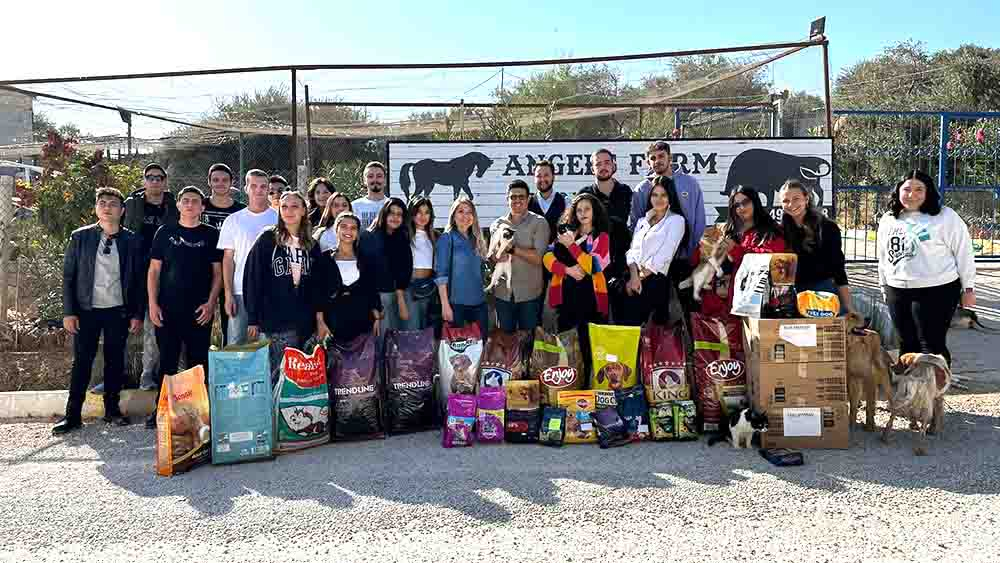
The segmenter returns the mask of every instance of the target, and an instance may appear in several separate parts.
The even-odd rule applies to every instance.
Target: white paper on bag
[[[783,408],[783,432],[785,437],[820,437],[822,428],[822,413],[821,408],[810,407],[806,408]]]
[[[783,340],[797,347],[813,347],[817,346],[817,325],[813,324],[783,325],[779,326],[779,337]]]

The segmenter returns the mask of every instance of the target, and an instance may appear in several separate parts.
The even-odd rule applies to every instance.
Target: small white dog
[[[513,249],[515,231],[509,227],[505,226],[497,230],[494,234],[491,239],[487,258],[493,259],[495,263],[491,278],[490,284],[486,287],[486,292],[490,291],[499,283],[501,279],[505,279],[508,291],[511,289],[511,261],[504,256]]]

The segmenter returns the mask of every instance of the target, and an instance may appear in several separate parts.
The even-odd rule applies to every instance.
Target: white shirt
[[[120,265],[117,240],[113,238],[108,246],[108,236],[102,232],[95,260],[94,288],[92,303],[92,308],[107,308],[120,306],[124,304],[120,272]],[[103,253],[106,246],[111,251],[107,254]]]
[[[378,200],[373,200],[366,197],[362,197],[352,201],[352,208],[354,213],[360,217],[362,230],[367,230],[372,223],[376,220],[379,212],[387,199],[383,198]]]
[[[537,201],[542,212],[546,214],[554,201],[556,192],[554,190],[550,190],[550,198],[545,198],[539,191]]]
[[[219,236],[218,249],[223,250],[233,250],[235,266],[233,280],[233,291],[235,295],[243,295],[243,281],[245,264],[250,251],[254,243],[262,231],[277,224],[278,213],[271,207],[260,213],[253,213],[248,207],[232,214],[224,220]]]
[[[903,211],[897,219],[888,212],[881,218],[877,234],[880,284],[896,288],[920,288],[944,285],[960,279],[963,289],[974,289],[976,270],[973,247],[968,227],[958,214],[949,207],[943,207],[938,215],[934,216],[925,213]]]
[[[340,273],[342,282],[344,286],[348,286],[356,282],[360,277],[360,273],[358,268],[356,259],[352,259],[348,260],[335,260]]]
[[[684,234],[685,226],[685,221],[682,216],[667,212],[666,216],[651,227],[649,221],[653,214],[651,209],[637,224],[630,248],[626,254],[626,261],[630,266],[634,264],[640,267],[645,267],[652,272],[666,275]]]
[[[434,248],[427,233],[422,230],[416,231],[415,237],[412,243],[413,269],[433,269],[433,258]]]
[[[322,252],[335,251],[339,245],[339,240],[332,226],[323,229],[319,238],[319,244]]]

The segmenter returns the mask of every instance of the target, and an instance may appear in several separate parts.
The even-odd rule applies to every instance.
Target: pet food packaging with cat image
[[[480,443],[500,443],[504,442],[505,416],[505,404],[506,394],[504,389],[495,387],[482,387],[478,395],[477,404],[476,437]]]
[[[541,426],[539,430],[539,443],[552,447],[562,447],[566,430],[567,410],[563,407],[544,407],[542,414]]]
[[[656,441],[662,441],[673,440],[675,435],[674,412],[673,404],[669,403],[663,403],[655,405],[651,405],[649,409],[649,420],[652,440]]]
[[[453,394],[476,395],[480,364],[485,349],[478,323],[474,323],[461,327],[455,327],[446,323],[442,330],[442,337],[439,345],[438,360],[438,400],[442,401],[441,412],[446,411],[448,397]]]
[[[675,425],[674,440],[693,440],[698,438],[698,434],[696,429],[697,411],[694,401],[688,400],[681,400],[672,403],[673,413],[673,420]]]
[[[442,435],[442,446],[447,448],[472,446],[474,441],[474,430],[477,412],[477,397],[470,395],[452,394],[447,401],[447,412]]]
[[[485,355],[481,361],[479,387],[502,387],[512,380],[521,380],[526,378],[527,372],[523,355],[529,336],[524,330],[509,334],[499,329],[495,329],[488,335]]]
[[[617,409],[608,407],[597,410],[594,414],[594,423],[598,433],[598,441],[600,448],[604,449],[614,447],[624,446],[632,441],[631,435],[627,428],[626,424],[621,417]]]
[[[313,351],[309,354],[293,347],[286,347],[282,360],[279,377],[274,389],[276,452],[285,453],[300,450],[329,442],[330,402],[327,380],[326,352],[323,347],[311,340],[305,345]]]
[[[638,382],[637,360],[641,330],[640,327],[603,325],[590,323],[588,328],[592,354],[592,365],[593,375],[591,383],[591,389],[615,390],[633,388]]]
[[[570,444],[595,443],[597,439],[596,429],[593,424],[593,414],[596,410],[596,397],[594,389],[587,391],[563,391],[559,393],[558,405],[566,410],[565,423],[565,443]]]
[[[433,382],[435,371],[434,332],[433,326],[420,331],[388,331],[385,342],[386,392],[387,429],[390,433],[397,434],[427,430],[435,427],[434,419]]]
[[[580,351],[578,332],[574,329],[554,335],[546,332],[540,327],[536,327],[530,362],[531,377],[540,383],[542,392],[542,403],[549,405],[556,405],[558,401],[558,392],[563,391],[577,390],[583,387],[584,370],[583,361]]]
[[[505,387],[506,393],[507,409],[514,410],[537,410],[540,405],[539,381],[521,380],[509,381]]]
[[[505,415],[505,440],[510,443],[536,443],[539,439],[539,434],[541,411],[540,407],[535,409],[521,409],[517,410],[507,409]]]
[[[381,397],[384,393],[378,373],[375,336],[369,334],[362,334],[349,343],[334,343],[328,351],[328,371],[331,375],[330,380],[330,398],[333,414],[333,441],[384,438]]]
[[[170,476],[186,471],[209,461],[211,453],[210,448],[211,435],[209,399],[205,382],[204,366],[199,365],[176,374],[164,376],[157,408],[157,422],[155,456],[156,471],[159,475]]]
[[[695,401],[701,416],[704,432],[719,431],[721,421],[726,420],[730,412],[746,400],[748,383],[742,333],[742,323],[731,317],[724,320],[693,313],[691,317],[692,332],[694,346]]]
[[[690,386],[686,369],[686,347],[684,341],[684,323],[677,323],[673,328],[650,322],[642,328],[640,346],[640,367],[647,400],[652,404],[658,404],[675,400],[690,398]]]

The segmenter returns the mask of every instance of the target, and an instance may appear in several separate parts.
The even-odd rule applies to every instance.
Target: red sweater
[[[733,288],[730,282],[732,275],[728,274],[721,279],[714,278],[710,288],[702,289],[701,294],[702,302],[701,311],[703,315],[715,318],[727,318],[731,310],[733,294]],[[780,236],[772,238],[762,244],[757,244],[755,229],[750,229],[744,235],[741,241],[730,250],[728,258],[732,265],[731,271],[734,275],[739,268],[745,255],[750,254],[782,253],[787,251],[784,239]],[[693,263],[697,264],[700,259],[700,247],[693,258]],[[725,291],[726,297],[720,297],[717,293]]]

